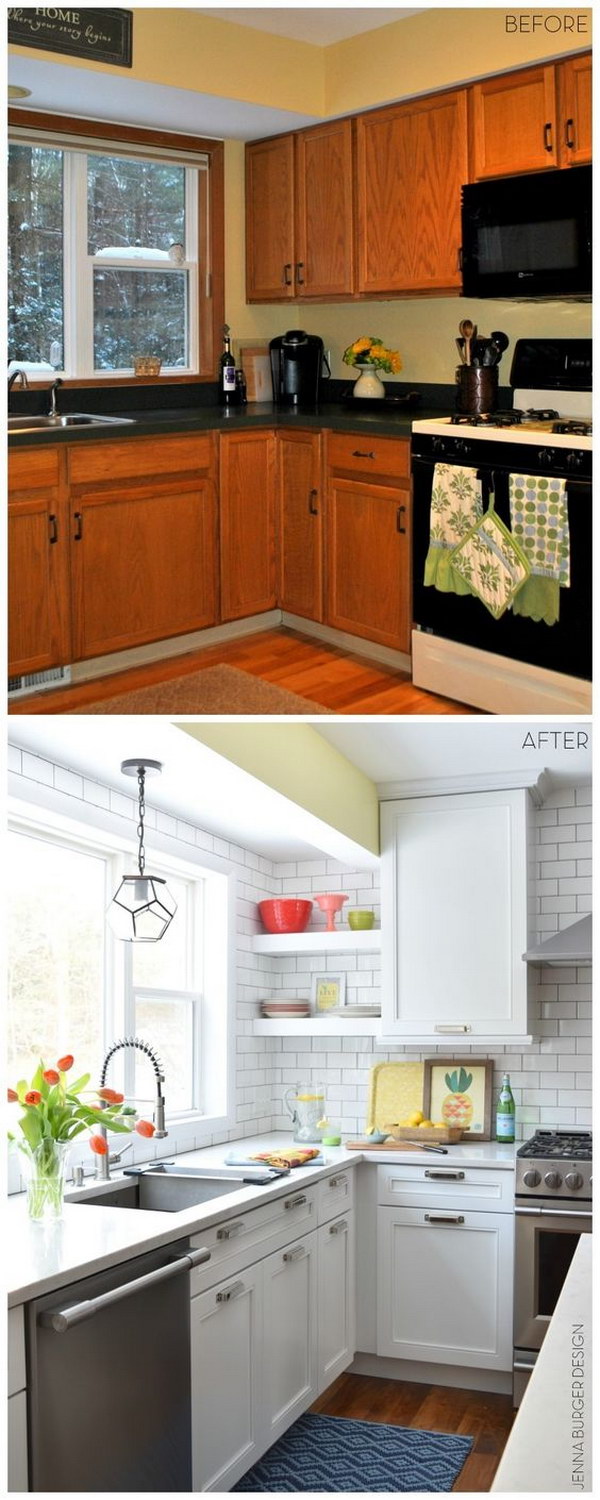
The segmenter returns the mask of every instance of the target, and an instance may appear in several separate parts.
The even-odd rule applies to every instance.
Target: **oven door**
[[[531,1207],[516,1206],[514,1344],[516,1350],[537,1352],[540,1348],[563,1285],[581,1233],[592,1232],[592,1209],[579,1210]]]
[[[413,619],[415,628],[445,640],[473,647],[513,660],[589,681],[592,674],[592,486],[586,478],[566,480],[570,543],[570,587],[560,589],[560,619],[553,625],[516,615],[508,608],[499,620],[494,618],[478,598],[441,592],[424,584],[425,563],[429,546],[432,490],[435,463],[431,459],[413,455]],[[493,489],[496,512],[510,529],[508,474],[495,464],[491,468],[482,463],[478,468],[484,495],[484,510],[489,502],[489,491]],[[530,463],[526,472],[535,472],[535,466]]]

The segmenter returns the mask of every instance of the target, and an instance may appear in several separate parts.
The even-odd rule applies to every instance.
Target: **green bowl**
[[[367,930],[372,928],[374,924],[374,912],[370,910],[350,910],[347,914],[348,925],[353,930]]]

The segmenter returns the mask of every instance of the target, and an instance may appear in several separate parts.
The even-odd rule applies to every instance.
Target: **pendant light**
[[[116,937],[124,941],[155,942],[163,937],[177,909],[177,905],[163,878],[145,873],[144,823],[145,811],[145,776],[161,772],[163,763],[153,760],[128,759],[120,763],[123,775],[138,777],[138,873],[124,876],[107,911],[107,921]]]

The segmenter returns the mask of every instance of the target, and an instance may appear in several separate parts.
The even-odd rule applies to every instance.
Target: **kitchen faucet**
[[[17,368],[8,376],[8,407],[10,411],[10,393],[18,378],[21,382],[22,389],[29,389],[29,384],[28,379],[25,371],[21,368]]]
[[[148,1056],[153,1066],[156,1080],[156,1100],[153,1118],[155,1126],[154,1139],[163,1139],[168,1133],[165,1124],[165,1102],[161,1086],[164,1082],[163,1066],[156,1052],[148,1043],[137,1037],[125,1037],[113,1043],[105,1056],[101,1071],[100,1088],[105,1086],[108,1065],[112,1057],[117,1051],[130,1048],[139,1050]],[[105,1154],[96,1158],[96,1176],[102,1180],[110,1180],[110,1165],[119,1161],[123,1153],[132,1144],[129,1142],[118,1152],[111,1153],[107,1150]],[[107,1135],[105,1127],[100,1127],[100,1133],[106,1142]]]
[[[48,415],[53,418],[58,417],[57,402],[57,390],[62,384],[62,379],[58,378],[52,383],[50,390],[50,398],[49,402]]]

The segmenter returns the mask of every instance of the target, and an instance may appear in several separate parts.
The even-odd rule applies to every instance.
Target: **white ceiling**
[[[341,7],[322,9],[308,5],[300,9],[275,7],[259,9],[226,7],[218,9],[213,7],[198,9],[198,13],[243,25],[269,33],[321,46],[325,46],[417,14],[420,10],[383,8],[378,9],[346,8]]]
[[[512,719],[501,722],[493,718],[463,719],[458,716],[446,721],[417,719],[372,725],[363,723],[339,724],[321,721],[318,726],[320,734],[375,782],[412,781],[484,774],[534,772],[542,768],[547,770],[554,786],[563,787],[589,783],[592,775],[591,722],[522,720]],[[576,749],[578,732],[587,742]]]

